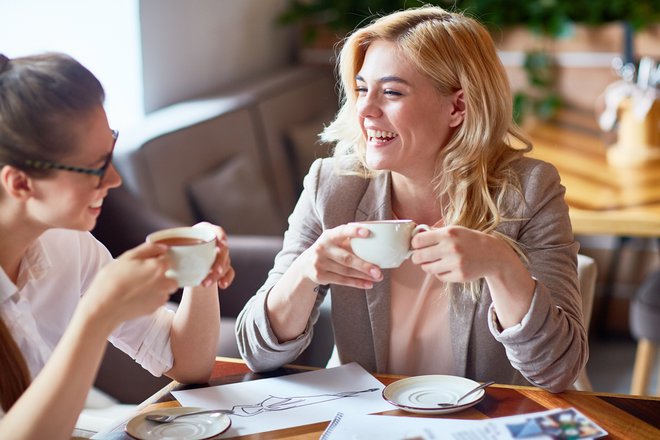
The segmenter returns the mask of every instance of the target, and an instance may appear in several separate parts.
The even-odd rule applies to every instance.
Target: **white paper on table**
[[[230,415],[232,426],[222,437],[230,437],[280,429],[332,420],[337,412],[356,414],[365,414],[395,409],[382,398],[383,384],[356,363],[351,363],[339,367],[324,369],[278,377],[183,391],[173,391],[172,395],[184,406],[191,406],[214,409],[232,409],[236,412]]]
[[[320,438],[320,440],[369,440],[373,439],[386,440],[435,440],[440,439],[463,440],[508,440],[521,439],[550,440],[556,438],[594,439],[607,435],[605,431],[574,408],[551,410],[506,417],[480,420],[470,420],[372,415],[358,415],[338,412]],[[567,432],[571,428],[575,432]]]

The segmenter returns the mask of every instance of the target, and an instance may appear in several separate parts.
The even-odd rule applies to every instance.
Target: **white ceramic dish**
[[[394,406],[409,412],[423,414],[446,414],[464,410],[476,404],[484,398],[485,391],[481,390],[463,399],[459,405],[440,408],[437,403],[452,402],[479,385],[479,383],[462,377],[446,375],[424,375],[399,380],[385,387],[382,393],[383,398]]]
[[[159,414],[172,415],[190,412],[201,409],[194,407],[174,407],[160,409],[147,412],[138,415],[129,421],[126,426],[126,432],[131,436],[138,439],[143,440],[183,439],[192,440],[200,440],[212,438],[226,431],[231,425],[231,419],[225,414],[203,414],[181,418],[169,423],[158,423],[146,420],[145,417],[149,414]]]

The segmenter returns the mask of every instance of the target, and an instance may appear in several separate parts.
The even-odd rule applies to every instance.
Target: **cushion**
[[[270,191],[256,165],[244,156],[235,156],[211,172],[191,182],[188,186],[188,191],[193,208],[200,221],[207,221],[223,227],[228,234],[249,234],[281,235],[285,230],[285,220],[275,207]]]

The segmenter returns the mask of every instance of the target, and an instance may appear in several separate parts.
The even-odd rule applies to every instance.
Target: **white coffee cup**
[[[411,254],[410,244],[413,236],[422,231],[430,230],[429,226],[422,224],[416,226],[413,220],[382,220],[378,221],[355,222],[351,223],[370,230],[371,233],[369,237],[361,238],[351,238],[351,244],[352,250],[359,258],[376,265],[383,269],[394,268],[399,267]]]
[[[166,244],[169,248],[168,252],[171,259],[171,266],[165,274],[168,278],[174,278],[178,283],[179,287],[198,286],[208,274],[216,257],[216,234],[213,229],[202,226],[196,227],[180,227],[161,230],[150,234],[146,238],[146,242]]]

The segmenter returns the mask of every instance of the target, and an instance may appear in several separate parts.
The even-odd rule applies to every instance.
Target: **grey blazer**
[[[509,384],[532,384],[556,392],[564,390],[574,382],[588,358],[587,336],[582,321],[581,301],[577,277],[577,244],[574,240],[560,179],[556,169],[549,163],[522,157],[513,164],[522,185],[524,201],[519,197],[510,197],[505,210],[508,218],[514,219],[502,223],[497,230],[519,241],[529,260],[528,268],[537,281],[531,308],[520,325],[500,333],[493,321],[492,299],[485,283],[479,301],[475,303],[467,294],[456,295],[450,314],[450,329],[456,370],[460,375],[479,381],[493,380]],[[331,292],[333,322],[337,352],[341,363],[356,361],[369,371],[387,374],[390,327],[390,271],[384,271],[384,279],[368,291],[336,285],[319,287],[315,306],[305,332],[294,340],[280,343],[270,327],[265,308],[267,293],[297,257],[314,243],[324,230],[349,222],[392,218],[389,172],[370,179],[353,176],[339,176],[334,171],[334,158],[314,161],[305,179],[304,190],[289,220],[289,227],[284,237],[284,244],[264,285],[248,302],[239,316],[236,326],[239,349],[250,368],[255,371],[272,370],[294,360],[310,343],[314,324],[318,318],[318,307],[327,293]]]

